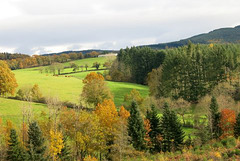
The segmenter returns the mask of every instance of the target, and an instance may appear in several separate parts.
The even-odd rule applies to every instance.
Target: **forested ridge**
[[[189,38],[178,41],[171,42],[167,43],[163,43],[147,45],[143,45],[140,47],[149,47],[155,49],[163,49],[167,48],[180,47],[188,44],[188,41],[190,41],[196,44],[206,44],[215,43],[219,44],[230,43],[239,43],[240,41],[240,26],[238,26],[231,28],[232,27],[226,28],[222,28],[214,30],[208,33],[201,34],[193,36]]]

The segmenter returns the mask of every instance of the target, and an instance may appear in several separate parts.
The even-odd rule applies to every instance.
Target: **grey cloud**
[[[0,21],[0,46],[12,48],[16,48],[15,52],[20,52],[29,54],[36,53],[55,52],[53,46],[63,46],[63,49],[70,50],[90,48],[117,49],[140,44],[134,44],[131,42],[148,42],[148,40],[154,40],[154,43],[173,41],[185,38],[197,34],[210,31],[212,29],[240,24],[239,18],[235,15],[240,15],[239,7],[240,1],[234,0],[228,0],[227,5],[224,0],[204,0],[200,1],[184,0],[166,0],[162,1],[156,0],[125,0],[100,0],[91,0],[87,1],[75,0],[10,0],[11,4],[19,9],[23,13],[21,15]],[[48,47],[52,47],[51,49],[47,50]]]

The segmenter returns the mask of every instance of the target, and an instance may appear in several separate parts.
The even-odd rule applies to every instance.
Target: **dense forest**
[[[114,62],[109,72],[112,80],[121,81],[128,81],[143,84],[148,83],[152,95],[159,97],[172,97],[176,99],[181,98],[190,102],[196,102],[203,96],[209,93],[219,82],[229,81],[233,85],[238,85],[239,81],[239,71],[240,49],[240,45],[231,44],[221,45],[196,45],[190,42],[187,46],[176,48],[161,50],[154,50],[148,47],[140,48],[134,47],[120,50],[117,60]]]

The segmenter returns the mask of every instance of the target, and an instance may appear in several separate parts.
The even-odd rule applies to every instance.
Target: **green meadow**
[[[24,106],[26,108],[30,107],[33,114],[34,115],[40,114],[42,111],[46,111],[47,110],[46,105],[38,103],[30,103],[23,101],[16,100],[3,98],[0,97],[0,117],[3,121],[4,122],[7,120],[11,120],[14,124],[15,125],[19,126],[21,124],[22,118],[22,114]]]
[[[37,68],[30,68],[18,70],[13,71],[17,80],[18,85],[19,85],[18,89],[27,87],[32,86],[35,84],[38,84],[40,89],[44,96],[48,97],[49,96],[54,96],[58,98],[63,101],[69,101],[74,103],[78,103],[79,101],[83,85],[82,80],[90,71],[85,71],[77,73],[69,74],[65,75],[53,76],[49,73],[40,73],[37,66]],[[115,105],[119,106],[122,104],[125,95],[133,89],[138,89],[142,96],[148,96],[148,87],[146,86],[136,84],[132,83],[116,82],[107,81],[107,84],[114,96]],[[82,64],[91,64],[95,62],[100,62],[102,65],[108,59],[104,57],[98,58],[91,58],[78,60],[73,62],[79,65]],[[70,69],[64,70],[64,72],[72,72],[72,68],[68,68]],[[70,62],[66,63],[65,62],[65,66],[70,64]],[[103,72],[103,70],[99,70],[99,72]]]
[[[13,71],[17,80],[18,85],[18,89],[31,87],[35,84],[38,84],[41,91],[45,97],[51,96],[58,97],[62,101],[69,101],[74,103],[78,103],[79,101],[83,85],[82,81],[90,71],[85,71],[71,74],[55,76],[49,73],[40,73],[39,66],[35,68],[31,68],[16,70]],[[14,124],[19,126],[21,122],[22,118],[22,108],[27,106],[31,107],[34,114],[40,114],[40,112],[47,109],[46,104],[33,103],[29,103],[22,101],[10,99],[2,98],[0,96],[0,117],[4,121],[8,120],[12,120]],[[144,97],[148,95],[148,87],[146,86],[131,83],[117,82],[106,81],[107,84],[114,96],[114,101],[117,106],[120,106],[124,100],[124,96],[128,93],[133,89],[137,89]],[[79,65],[89,64],[89,66],[95,62],[99,62],[103,65],[105,61],[109,61],[104,56],[99,58],[92,58],[77,60],[73,62]],[[72,68],[68,68],[67,71],[65,68],[64,72],[72,72]],[[103,73],[105,70],[99,70],[98,72]],[[63,64],[66,66],[70,64],[70,62]],[[88,68],[88,70],[93,70],[96,68]],[[102,65],[100,69],[103,69]]]

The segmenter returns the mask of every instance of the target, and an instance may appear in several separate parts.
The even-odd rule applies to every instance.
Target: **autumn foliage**
[[[99,103],[102,103],[104,99],[113,99],[113,97],[111,93],[104,80],[104,77],[100,74],[95,73],[97,72],[91,72],[91,73],[87,75],[83,81],[84,86],[81,95],[83,100],[90,104],[94,104],[95,106]]]
[[[236,118],[235,111],[234,111],[230,109],[225,109],[227,108],[223,109],[221,112],[221,115],[220,126],[223,132],[222,136],[220,137],[223,138],[229,136],[233,136],[235,121],[236,123]]]
[[[113,125],[117,122],[117,118],[118,114],[116,107],[113,101],[109,99],[105,99],[107,100],[104,100],[102,104],[99,104],[97,105],[95,113],[96,113],[100,120],[101,125],[105,127],[107,131],[108,132],[106,133],[114,131],[113,130]]]
[[[9,93],[9,94],[13,95],[15,91],[15,90],[17,87],[18,86],[15,78],[14,73],[13,74],[5,61],[1,61],[0,59],[0,96],[3,95],[5,95]]]
[[[61,153],[61,149],[62,150],[64,146],[63,141],[63,137],[61,132],[50,130],[50,152],[54,159],[55,160],[59,159],[57,157],[57,155]]]

